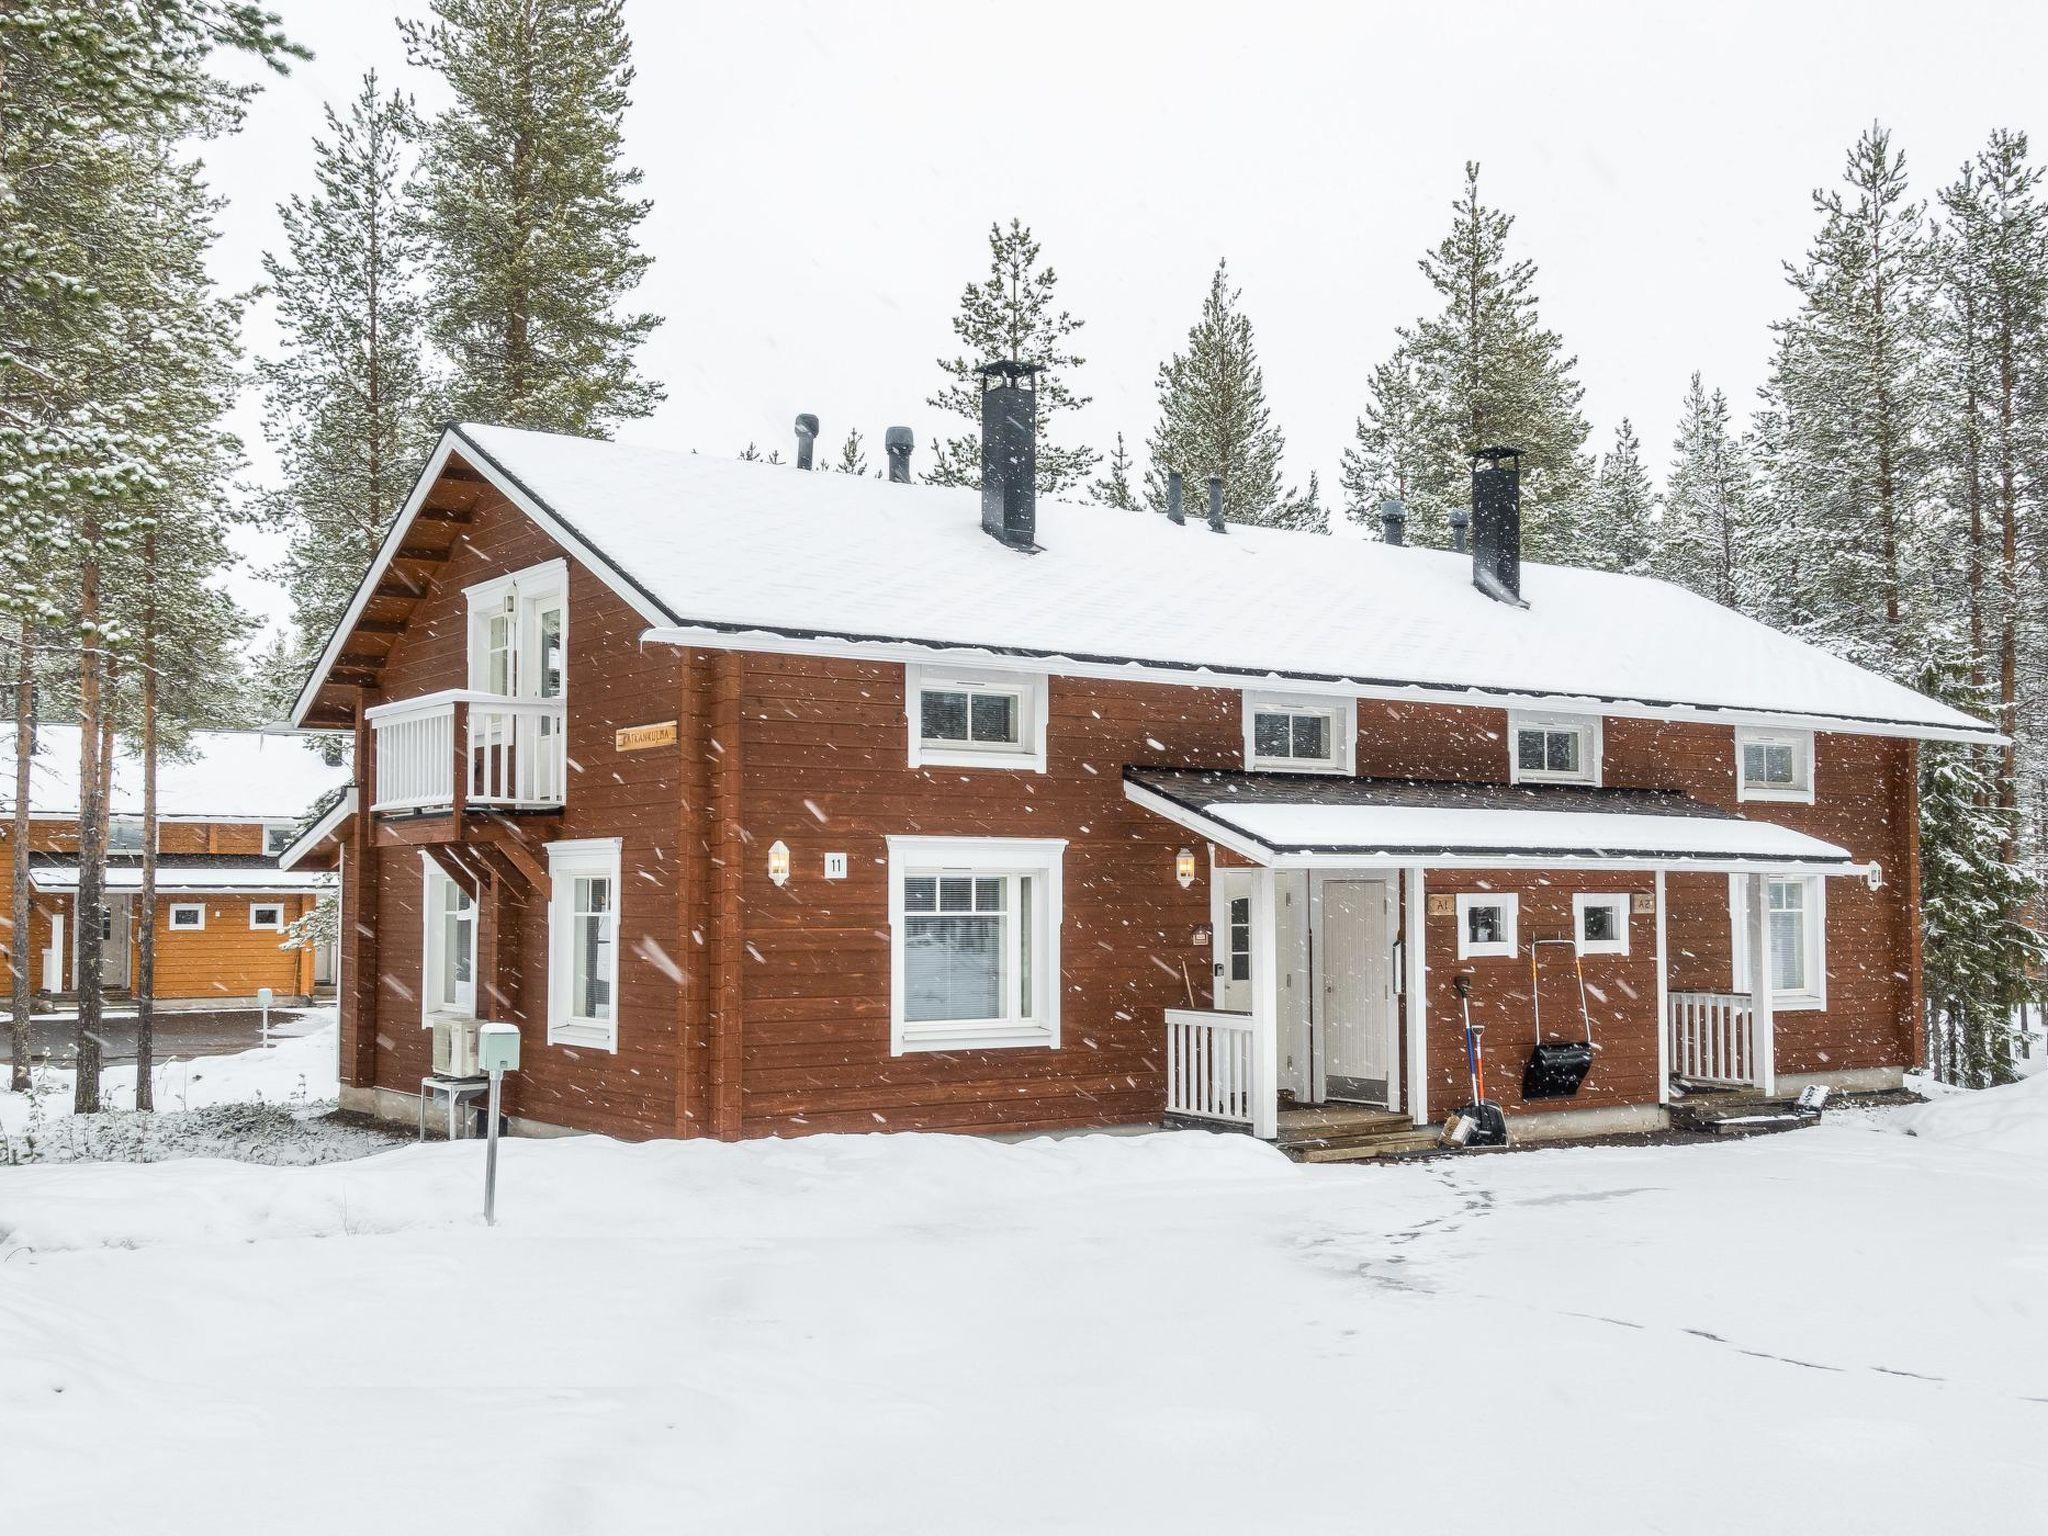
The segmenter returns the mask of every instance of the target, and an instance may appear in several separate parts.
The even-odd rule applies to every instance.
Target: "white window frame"
[[[1461,960],[1476,958],[1513,958],[1519,954],[1519,896],[1514,892],[1483,892],[1459,893],[1456,898],[1457,958]],[[1469,938],[1468,916],[1473,908],[1497,906],[1503,909],[1503,940],[1491,943],[1474,943]]]
[[[132,853],[139,854],[145,851],[145,844],[141,834],[144,818],[139,815],[115,814],[108,817],[108,832],[106,840],[106,850],[110,853]],[[117,823],[133,826],[138,835],[133,846],[125,848],[117,847],[114,841],[112,828]]]
[[[1572,784],[1600,787],[1603,782],[1604,723],[1602,717],[1595,715],[1514,711],[1509,714],[1507,741],[1511,784],[1532,783]],[[1525,769],[1520,766],[1519,737],[1526,729],[1548,733],[1574,732],[1580,736],[1581,769],[1577,772]]]
[[[567,561],[560,558],[465,587],[467,678],[470,691],[489,692],[489,660],[485,620],[505,612],[511,617],[508,697],[531,698],[538,695],[538,615],[547,608],[560,607],[565,661],[563,684],[566,693],[566,652],[569,630]]]
[[[1735,771],[1738,801],[1814,804],[1814,789],[1815,741],[1813,732],[1788,728],[1737,727],[1734,732]],[[1792,748],[1799,780],[1790,786],[1750,785],[1746,774],[1746,748],[1752,745],[1784,745]]]
[[[1047,674],[973,669],[951,669],[909,664],[904,669],[909,765],[913,768],[932,766],[987,768],[1044,773],[1047,768],[1047,722],[1049,682]],[[1009,694],[1017,699],[1018,743],[1010,744],[928,741],[922,737],[922,694],[926,691]]]
[[[284,903],[280,901],[252,901],[249,906],[249,926],[252,931],[282,931],[285,925],[284,918]],[[275,921],[263,922],[258,920],[258,914],[265,911],[275,914]]]
[[[614,837],[559,841],[546,845],[551,883],[549,910],[549,974],[548,1043],[617,1053],[622,1002],[619,985],[620,957],[623,945],[623,895],[621,839]],[[574,968],[567,947],[573,935],[573,903],[577,878],[608,877],[612,891],[612,936],[609,948],[608,994],[610,999],[610,1018],[601,1020],[575,1016],[570,1009],[570,986]]]
[[[174,902],[170,906],[167,922],[168,930],[174,932],[197,932],[205,930],[207,912],[205,902]],[[197,923],[181,922],[181,915],[197,913]]]
[[[1351,697],[1245,690],[1242,696],[1243,761],[1247,770],[1348,775],[1355,773],[1356,723],[1356,699]],[[1256,744],[1256,722],[1260,713],[1321,714],[1329,719],[1330,758],[1260,757]]]
[[[1576,952],[1580,955],[1612,955],[1627,956],[1630,952],[1629,918],[1632,903],[1629,895],[1616,893],[1574,893],[1572,898],[1573,914],[1573,936]],[[1585,912],[1595,908],[1610,908],[1614,911],[1616,938],[1611,940],[1588,940],[1585,936]]]
[[[1060,1047],[1060,1022],[1064,839],[889,836],[888,899],[891,939],[891,1054],[897,1056],[916,1052]],[[990,876],[1032,875],[1036,883],[1032,923],[1032,1005],[1029,1018],[1018,1012],[998,1019],[907,1022],[905,994],[905,880],[918,875],[961,875]],[[1013,903],[1007,941],[1013,975],[1022,937]],[[1004,987],[1005,1009],[1020,1008],[1017,989]]]
[[[278,857],[292,845],[297,824],[291,822],[273,821],[263,823],[261,829],[263,853],[268,857]],[[282,837],[279,846],[274,849],[270,846],[273,835]]]
[[[422,1027],[429,1027],[436,1018],[475,1018],[479,953],[477,905],[471,898],[471,982],[466,1007],[460,999],[455,1005],[440,1001],[445,963],[445,926],[450,898],[463,890],[432,856],[422,852],[422,958],[420,989]]]
[[[1826,878],[1818,875],[1765,877],[1767,882],[1780,880],[1802,884],[1806,889],[1805,956],[1809,985],[1797,992],[1773,986],[1772,999],[1774,1012],[1823,1011],[1827,1008]],[[1747,892],[1750,876],[1737,874],[1729,876],[1729,905],[1732,943],[1731,990],[1747,998],[1751,989],[1748,948]]]

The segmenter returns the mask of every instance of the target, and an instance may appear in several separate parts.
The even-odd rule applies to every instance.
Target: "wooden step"
[[[1816,1122],[1817,1117],[1796,1112],[1788,1099],[1769,1098],[1759,1094],[1738,1092],[1696,1092],[1672,1099],[1668,1107],[1673,1129],[1732,1136],[1764,1134],[1796,1129]]]
[[[1281,1147],[1294,1160],[1305,1163],[1352,1162],[1438,1150],[1440,1145],[1440,1133],[1437,1127],[1411,1127],[1404,1133],[1385,1133],[1374,1136]]]

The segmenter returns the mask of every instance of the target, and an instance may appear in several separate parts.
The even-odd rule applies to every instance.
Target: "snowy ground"
[[[321,1168],[283,1169],[210,1162],[0,1169],[0,1445],[33,1475],[8,1480],[8,1527],[25,1531],[332,1532],[485,1529],[503,1532],[1234,1532],[1304,1529],[1555,1532],[1909,1532],[2038,1528],[2048,1452],[2048,1075],[2020,1086],[1741,1144],[1542,1152],[1397,1167],[1298,1167],[1246,1139],[1190,1134],[1000,1144],[905,1135],[739,1145],[516,1141],[505,1146],[499,1227],[479,1225],[480,1146],[436,1143]]]
[[[190,1158],[221,1158],[283,1165],[310,1164],[364,1156],[387,1147],[392,1138],[376,1130],[328,1119],[337,1097],[337,1031],[331,1008],[310,1016],[311,1033],[245,1052],[165,1062],[154,1070],[156,1114],[132,1114],[136,1074],[132,1063],[112,1065],[102,1073],[102,1098],[109,1111],[84,1117],[72,1115],[74,1075],[68,1067],[38,1066],[30,1093],[0,1092],[0,1165],[34,1162],[149,1161]]]

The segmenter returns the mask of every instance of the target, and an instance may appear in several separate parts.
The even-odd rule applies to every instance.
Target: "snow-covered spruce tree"
[[[1655,565],[1656,573],[1730,608],[1746,608],[1744,573],[1752,483],[1744,448],[1733,429],[1732,414],[1724,393],[1717,389],[1709,395],[1697,370],[1691,377],[1681,409],[1666,486]]]
[[[2032,558],[2048,545],[2047,484],[2036,471],[2048,443],[2048,206],[2043,206],[2041,169],[2030,163],[2026,135],[1999,131],[1939,196],[1944,218],[1937,242],[1940,286],[1934,448],[1935,471],[1956,537],[1965,545],[1965,604],[1972,682],[1986,690],[1992,714],[2009,740],[2000,753],[1997,792],[2000,808],[2017,812],[2026,740],[2040,731],[2040,718],[2024,718],[2023,678],[2030,669],[2039,676],[2045,622],[2040,586],[2048,567]]]
[[[404,194],[406,147],[416,125],[409,101],[398,92],[383,94],[373,71],[343,114],[328,106],[325,135],[314,141],[313,191],[280,204],[285,247],[264,257],[280,332],[277,351],[257,364],[268,408],[263,428],[278,456],[281,483],[262,499],[266,515],[289,531],[289,547],[279,570],[292,596],[294,625],[316,643],[329,634],[420,467],[440,419],[424,357],[424,313],[415,280],[423,249]]]
[[[1573,554],[1574,561],[1600,569],[1640,575],[1651,572],[1657,496],[1643,462],[1641,443],[1631,421],[1625,417],[1617,427],[1613,449],[1604,457],[1585,501],[1585,511]]]
[[[857,427],[850,430],[841,448],[838,461],[833,467],[839,472],[860,476],[868,475],[868,464],[865,454],[862,435]]]
[[[1400,333],[1399,355],[1385,381],[1394,385],[1404,370],[1412,375],[1413,402],[1375,393],[1374,409],[1395,422],[1412,410],[1413,425],[1395,441],[1420,447],[1407,495],[1413,528],[1429,540],[1438,537],[1449,507],[1469,503],[1471,454],[1481,447],[1505,443],[1522,449],[1523,552],[1530,559],[1571,559],[1575,512],[1592,473],[1575,360],[1539,318],[1535,263],[1508,255],[1513,218],[1480,201],[1478,163],[1468,163],[1449,234],[1419,262],[1441,303],[1438,309]],[[1376,458],[1382,480],[1393,461],[1383,447]]]
[[[1767,516],[1773,547],[1756,549],[1762,613],[1851,658],[1903,680],[1912,666],[1914,634],[1925,632],[1936,595],[1919,577],[1934,549],[1928,434],[1935,382],[1929,363],[1932,345],[1933,247],[1923,205],[1909,195],[1905,164],[1883,127],[1872,126],[1851,147],[1841,188],[1816,190],[1812,202],[1821,226],[1803,262],[1788,272],[1800,303],[1792,316],[1776,325],[1778,342],[1757,425],[1766,474]]]
[[[633,357],[660,317],[622,309],[652,260],[635,246],[634,231],[651,205],[633,196],[642,173],[621,164],[622,123],[634,77],[620,0],[433,0],[434,21],[400,23],[411,60],[440,72],[454,99],[424,130],[417,182],[420,231],[426,245],[428,334],[453,369],[445,390],[449,411],[458,418],[585,435],[603,435],[616,421],[649,415],[664,391],[640,375]]]
[[[1412,542],[1442,545],[1449,541],[1444,519],[1449,507],[1440,496],[1417,494],[1424,482],[1432,483],[1431,452],[1424,402],[1408,347],[1404,344],[1392,358],[1376,366],[1369,379],[1367,404],[1355,427],[1354,442],[1343,451],[1339,478],[1347,517],[1378,532],[1379,508],[1388,498],[1401,500],[1408,508],[1407,535]]]
[[[954,357],[937,361],[947,380],[926,404],[969,421],[968,431],[935,442],[931,466],[922,477],[930,484],[980,487],[981,366],[991,362],[1013,360],[1037,365],[1037,481],[1041,492],[1052,498],[1085,485],[1100,456],[1085,446],[1061,447],[1052,442],[1052,429],[1059,416],[1088,406],[1092,398],[1075,394],[1071,377],[1086,361],[1071,349],[1084,322],[1057,305],[1058,276],[1051,264],[1041,264],[1042,250],[1031,229],[1013,216],[1007,229],[996,223],[989,228],[989,270],[982,282],[967,284],[951,326],[961,350]]]
[[[1330,511],[1322,502],[1318,472],[1311,471],[1306,488],[1298,493],[1289,491],[1275,517],[1275,525],[1303,532],[1328,533],[1330,529]]]
[[[1178,468],[1186,479],[1192,515],[1202,515],[1208,475],[1223,477],[1225,518],[1229,521],[1270,526],[1292,526],[1290,508],[1280,480],[1285,436],[1270,418],[1251,322],[1240,306],[1241,292],[1230,284],[1226,262],[1219,261],[1197,321],[1190,329],[1185,348],[1162,363],[1158,371],[1159,419],[1148,441],[1147,501],[1156,511],[1165,508],[1167,473]]]
[[[2043,891],[2034,873],[2014,858],[2016,812],[1999,803],[1997,751],[1973,744],[1927,743],[1920,748],[1923,956],[1928,1061],[1942,1080],[1973,1088],[2012,1080],[2015,1010],[2028,999],[2048,951],[2027,920],[2037,909]],[[1972,663],[1965,644],[1952,641],[1914,679],[1923,690],[1965,709],[1983,710],[1990,694],[1968,683]]]
[[[1104,474],[1092,483],[1090,498],[1094,503],[1123,510],[1136,510],[1139,504],[1131,480],[1133,462],[1126,446],[1124,435],[1120,431],[1115,438],[1115,445],[1107,460]]]

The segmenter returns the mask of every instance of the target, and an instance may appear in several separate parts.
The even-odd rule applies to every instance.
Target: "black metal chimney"
[[[805,413],[794,418],[797,441],[796,454],[796,467],[801,470],[811,470],[813,466],[813,448],[819,429],[819,420],[815,414]]]
[[[1477,588],[1497,601],[1526,608],[1520,593],[1519,449],[1508,446],[1482,448],[1474,454],[1472,475],[1473,581]]]
[[[1185,522],[1183,503],[1183,479],[1181,471],[1177,470],[1168,471],[1167,482],[1167,509],[1166,514],[1170,523],[1183,526]]]
[[[1403,503],[1397,498],[1388,498],[1381,503],[1380,512],[1384,542],[1390,545],[1402,545],[1405,540],[1405,530],[1406,512]]]
[[[914,438],[910,428],[903,426],[891,426],[885,432],[885,446],[888,463],[888,478],[890,482],[906,484],[911,482],[909,459],[914,446]]]
[[[982,441],[982,525],[985,531],[1009,547],[1025,551],[1035,551],[1035,438],[1037,365],[1008,360],[986,364],[980,369]]]
[[[1227,531],[1224,515],[1224,482],[1220,475],[1211,474],[1207,479],[1208,493],[1208,526],[1213,532],[1222,533]]]
[[[1468,548],[1467,537],[1470,520],[1470,514],[1465,508],[1453,508],[1449,511],[1448,520],[1453,552],[1466,553]]]

